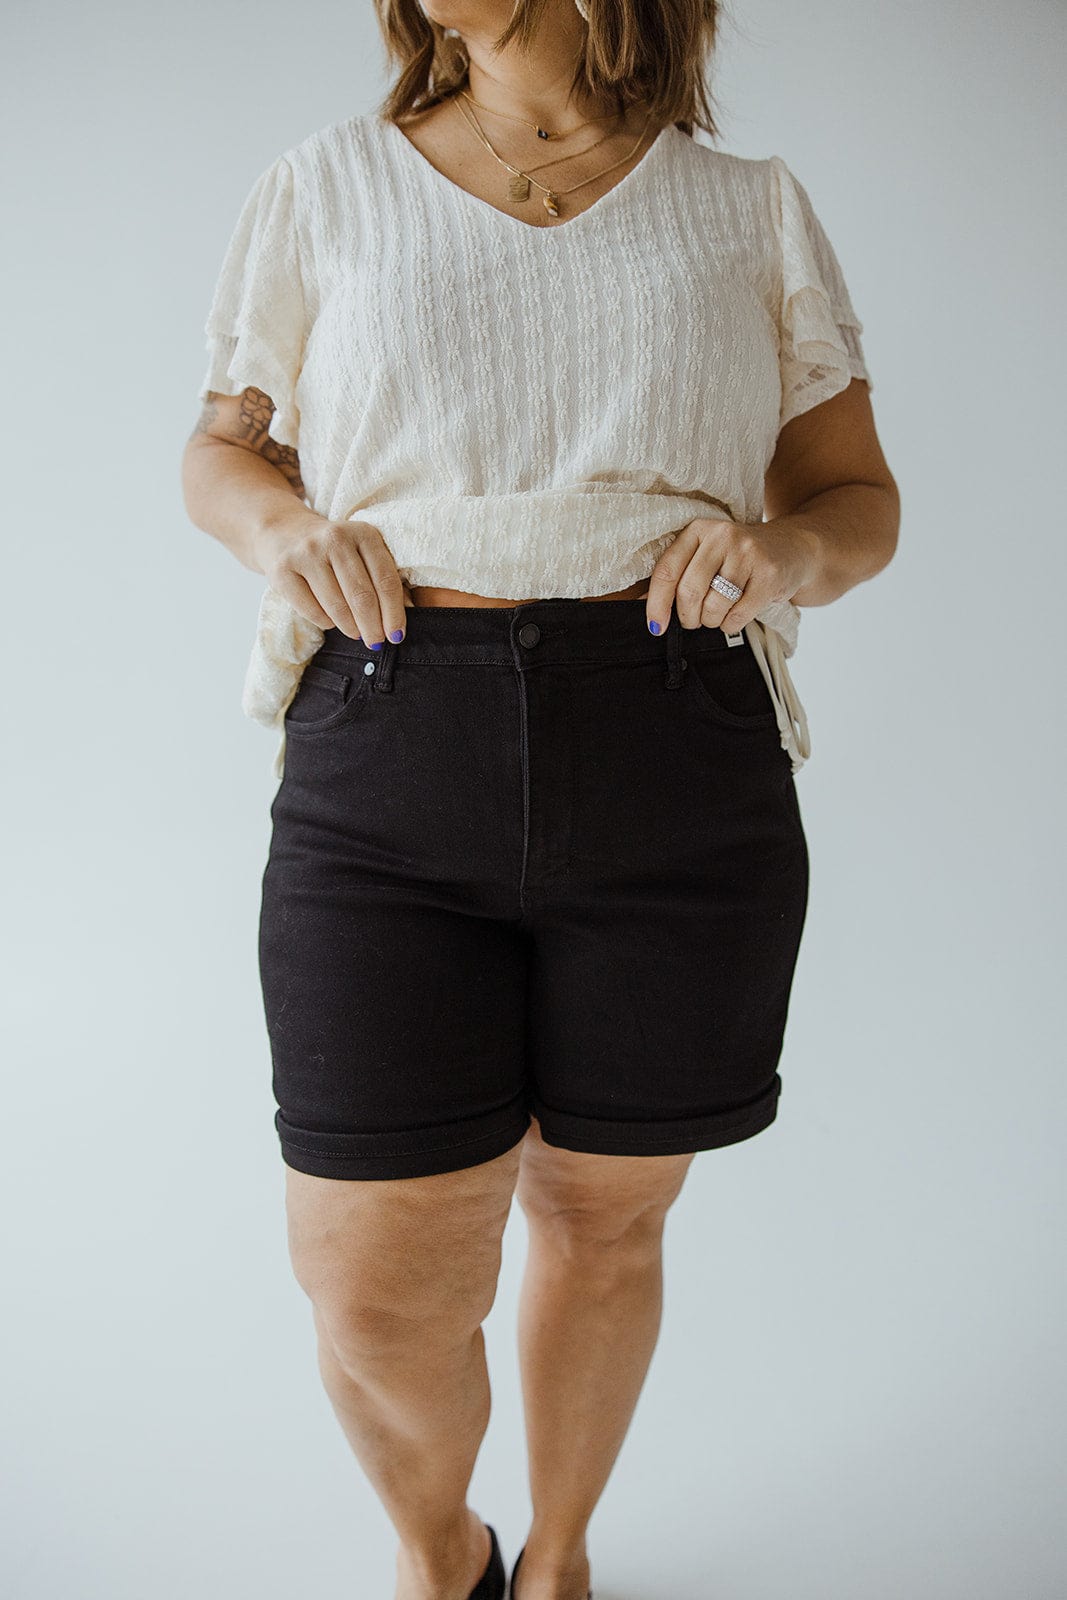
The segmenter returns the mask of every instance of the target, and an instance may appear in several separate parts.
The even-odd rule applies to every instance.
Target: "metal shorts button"
[[[538,625],[532,622],[524,624],[518,631],[518,639],[525,646],[534,646],[540,641],[541,631]]]

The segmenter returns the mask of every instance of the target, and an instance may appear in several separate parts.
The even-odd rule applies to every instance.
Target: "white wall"
[[[778,1123],[758,1139],[698,1158],[669,1225],[664,1329],[631,1432],[591,1527],[597,1599],[876,1600],[1052,1600],[1067,1584],[1062,1518],[1064,1053],[1055,977],[1063,970],[1064,520],[1062,508],[1065,10],[1050,0],[850,6],[842,0],[736,0],[716,78],[729,150],[784,156],[807,187],[836,246],[864,327],[880,434],[904,498],[900,552],[878,580],[804,616],[794,675],[811,717],[814,756],[797,780],[812,853],[812,895],[791,1014]],[[202,320],[235,208],[266,161],[308,132],[377,100],[384,70],[370,5],[134,5],[12,7],[5,92],[5,757],[4,1311],[0,1349],[8,1391],[2,1587],[19,1600],[129,1600],[391,1593],[395,1540],[320,1391],[308,1302],[290,1275],[254,945],[259,883],[268,840],[273,736],[241,717],[238,700],[262,582],[186,520],[177,474],[203,367]],[[527,1501],[512,1328],[525,1231],[516,1207],[487,1338],[496,1397],[470,1500],[500,1530],[509,1562],[526,1531]]]

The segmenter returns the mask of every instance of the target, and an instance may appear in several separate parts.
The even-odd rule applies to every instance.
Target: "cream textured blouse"
[[[779,157],[744,158],[698,142],[670,123],[616,186],[569,221],[539,227],[495,208],[445,177],[394,125],[372,111],[320,129],[277,157],[252,184],[226,250],[205,328],[210,359],[199,397],[257,386],[274,401],[270,436],[297,450],[309,506],[329,520],[360,519],[376,525],[407,582],[502,596],[581,596],[618,591],[645,577],[681,527],[697,516],[718,515],[743,523],[762,521],[765,474],[783,423],[867,375],[857,318],[837,259],[803,187]],[[284,772],[284,713],[324,633],[268,586],[263,594],[241,709],[280,734],[273,772]],[[800,610],[787,600],[768,607],[744,630],[768,685],[794,773],[810,753],[807,721],[784,660],[795,651]]]

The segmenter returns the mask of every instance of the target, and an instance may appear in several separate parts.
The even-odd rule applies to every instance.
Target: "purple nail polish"
[[[381,650],[384,645],[384,641],[379,641],[377,642],[368,642],[369,646],[372,650]]]
[[[649,629],[652,634],[657,635],[661,632],[660,623],[654,619],[651,619],[648,624]]]
[[[404,636],[404,631],[402,628],[394,629],[389,636],[393,642],[400,642]]]

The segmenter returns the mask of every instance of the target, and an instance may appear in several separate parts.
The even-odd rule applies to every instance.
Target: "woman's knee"
[[[567,1253],[588,1253],[596,1260],[640,1260],[658,1254],[667,1213],[681,1191],[693,1157],[689,1154],[666,1157],[617,1157],[579,1153],[546,1144],[534,1124],[524,1143],[516,1196],[532,1229]]]
[[[338,1356],[372,1358],[378,1353],[399,1351],[409,1344],[461,1342],[483,1322],[495,1299],[503,1233],[509,1212],[519,1158],[517,1148],[494,1160],[457,1172],[403,1180],[324,1180],[286,1167],[286,1209],[289,1253],[295,1277],[313,1304],[320,1332],[325,1328]]]

